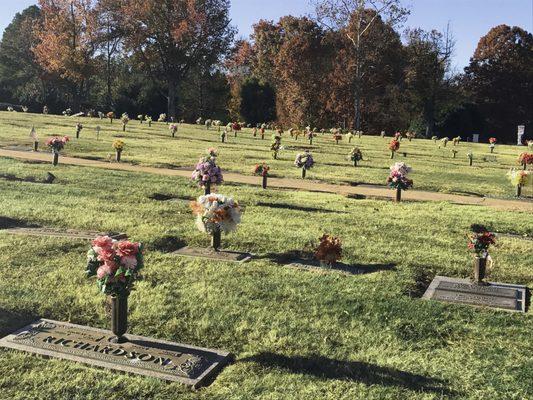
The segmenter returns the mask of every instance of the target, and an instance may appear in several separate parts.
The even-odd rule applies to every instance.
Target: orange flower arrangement
[[[320,239],[319,245],[315,253],[315,258],[320,261],[320,262],[329,266],[334,266],[338,260],[340,260],[342,256],[342,245],[341,240],[337,237],[332,236],[325,233]]]

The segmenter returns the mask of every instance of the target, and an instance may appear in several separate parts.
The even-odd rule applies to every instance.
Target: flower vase
[[[126,130],[126,124],[123,124],[123,132],[127,131]]]
[[[111,309],[111,330],[115,336],[110,341],[114,343],[124,343],[128,340],[123,336],[127,330],[127,315],[128,303],[127,305],[128,295],[119,295],[117,296],[110,296],[109,301]]]
[[[261,139],[264,140],[264,133],[261,134]]]
[[[120,162],[121,160],[121,156],[122,150],[116,150],[116,154],[115,156],[116,162]]]
[[[348,142],[351,143],[352,138],[351,135],[348,139]]]
[[[39,143],[38,141],[34,141],[33,144],[33,151],[37,152],[38,151],[38,147]]]
[[[235,139],[237,136],[237,132],[235,129],[234,134]]]
[[[58,152],[54,152],[53,155],[53,166],[57,166],[58,164],[59,154]]]
[[[302,168],[302,179],[305,179],[306,177],[306,170],[305,166],[303,167]]]
[[[263,175],[262,180],[262,188],[265,189],[267,188],[267,175],[265,175],[267,174]]]
[[[469,160],[469,166],[472,166],[473,164],[473,160],[471,157]]]
[[[474,283],[481,284],[485,278],[486,274],[486,268],[487,258],[485,257],[477,257],[477,255],[474,259]]]
[[[494,149],[492,146],[490,149],[490,153],[492,154],[494,150]]]
[[[110,118],[110,124],[113,124],[113,118]]]
[[[335,139],[337,146],[339,144],[339,140],[337,139]]]
[[[527,170],[527,165],[525,162],[521,165],[523,165],[523,169],[524,171]]]
[[[396,190],[396,196],[395,201],[397,202],[401,202],[401,193],[402,191],[400,187],[399,186]]]
[[[353,160],[353,163],[354,167],[357,167],[357,160],[355,160],[357,159]]]
[[[221,232],[219,228],[216,228],[212,233],[211,242],[211,246],[213,250],[218,251],[220,251],[219,250],[221,246]]]
[[[221,136],[221,142],[224,143],[225,141],[225,136]]]
[[[149,121],[148,124],[149,127],[151,127],[152,123],[152,121]]]
[[[78,129],[76,132],[76,139],[80,139],[79,138],[80,131]]]
[[[393,150],[391,153],[390,159],[394,159],[395,152]]]
[[[313,143],[313,139],[311,136],[309,139],[309,144],[312,145]]]
[[[516,188],[516,197],[521,197],[522,185],[517,185]]]
[[[211,181],[209,181],[205,182],[205,184],[204,189],[205,187],[204,195],[206,195],[206,196],[210,194],[211,194]]]

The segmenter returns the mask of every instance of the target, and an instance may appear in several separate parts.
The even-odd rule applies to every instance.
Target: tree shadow
[[[312,355],[308,357],[300,356],[289,356],[268,352],[263,352],[256,355],[239,360],[239,362],[254,362],[268,368],[276,367],[284,369],[296,374],[311,375],[323,379],[337,379],[363,383],[367,385],[390,386],[399,387],[421,392],[431,392],[449,396],[458,394],[446,386],[449,384],[441,379],[424,376],[396,369],[358,361],[341,361],[317,355]]]
[[[49,172],[48,172],[45,178],[41,180],[33,176],[26,177],[24,178],[18,177],[12,174],[0,174],[0,179],[3,179],[8,181],[19,182],[33,183],[44,184],[51,184],[56,178],[54,175]]]
[[[284,203],[270,203],[258,202],[255,206],[264,207],[279,209],[284,209],[296,211],[312,212],[327,213],[346,213],[342,211],[325,209],[312,207],[306,207],[295,205]]]
[[[27,221],[8,217],[4,216],[0,216],[0,229],[22,228],[35,228],[39,227],[39,225],[28,223]]]
[[[33,313],[24,310],[20,311],[13,311],[0,308],[0,338],[1,338],[39,319],[39,317]]]
[[[164,236],[159,238],[155,239],[147,244],[147,249],[151,251],[159,251],[165,253],[171,253],[182,248],[186,246],[186,242],[179,238],[172,236]]]
[[[194,201],[194,198],[187,196],[179,195],[175,195],[160,193],[155,193],[153,194],[148,196],[149,199],[157,201],[169,201],[173,200],[190,201]]]

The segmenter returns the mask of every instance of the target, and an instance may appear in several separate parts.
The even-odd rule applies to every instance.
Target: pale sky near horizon
[[[459,70],[466,66],[475,49],[480,38],[488,32],[490,28],[502,24],[521,27],[529,32],[533,32],[533,0],[403,0],[404,5],[410,8],[411,13],[404,27],[419,27],[425,30],[437,29],[443,31],[449,21],[451,29],[456,41],[454,60],[455,67]],[[281,16],[288,15],[300,16],[312,14],[313,10],[309,0],[231,0],[231,16],[233,25],[237,27],[239,37],[247,38],[252,31],[252,25],[260,19],[272,20],[277,21]],[[11,21],[16,13],[37,2],[36,0],[0,0],[0,33]]]

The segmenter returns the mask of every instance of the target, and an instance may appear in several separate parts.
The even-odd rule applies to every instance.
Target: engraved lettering
[[[150,354],[142,354],[138,356],[138,359],[142,361],[149,362],[147,361],[152,361],[154,358],[154,356]]]
[[[162,366],[165,366],[171,363],[173,361],[169,358],[158,357],[154,362],[156,364],[158,364]]]
[[[49,336],[47,337],[44,339],[43,338],[43,342],[47,343],[51,343],[55,340],[58,339],[52,336]]]
[[[110,354],[108,353],[113,350],[113,348],[108,346],[105,346],[101,351],[100,349],[100,353],[106,354]]]
[[[127,353],[124,349],[118,348],[119,349],[115,349],[111,354],[117,356],[122,356],[127,354]]]

